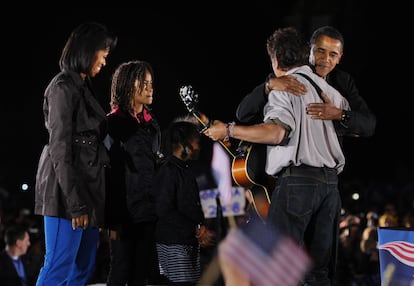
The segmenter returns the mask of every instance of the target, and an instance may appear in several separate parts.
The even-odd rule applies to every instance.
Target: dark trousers
[[[276,228],[290,236],[306,249],[310,255],[313,263],[312,268],[305,278],[305,285],[316,285],[320,286],[333,285],[333,275],[335,267],[338,232],[338,225],[341,205],[341,201],[338,186],[338,176],[335,169],[327,168],[319,168],[302,165],[297,167],[291,167],[287,168],[280,173],[276,182],[275,190],[272,195],[268,219]]]
[[[134,286],[143,286],[149,284],[157,284],[161,278],[159,272],[159,267],[154,234],[155,227],[155,223],[151,222],[144,222],[146,223],[131,224],[124,227],[119,239],[115,240],[110,240],[110,268],[107,280],[107,286],[123,285]]]

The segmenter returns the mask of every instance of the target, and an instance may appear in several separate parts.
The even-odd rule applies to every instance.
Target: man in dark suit
[[[29,268],[29,262],[25,256],[31,244],[30,241],[30,235],[28,231],[25,227],[18,225],[9,227],[6,231],[4,237],[5,247],[0,254],[0,281],[1,285],[14,286],[31,286],[35,285],[35,280],[36,278],[34,273],[30,273]]]

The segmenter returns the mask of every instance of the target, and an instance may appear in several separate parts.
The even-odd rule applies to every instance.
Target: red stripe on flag
[[[304,276],[312,263],[306,252],[290,239],[286,237],[282,237],[276,242],[271,253],[266,253],[253,242],[241,231],[237,229],[232,229],[228,234],[225,239],[220,245],[220,254],[224,259],[228,259],[234,263],[239,269],[239,270],[247,275],[252,283],[256,285],[269,285],[276,286],[280,285],[287,286],[295,286]]]

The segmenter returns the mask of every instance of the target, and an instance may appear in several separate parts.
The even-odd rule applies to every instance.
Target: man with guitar
[[[312,119],[321,120],[333,120],[335,128],[339,137],[341,144],[344,136],[353,137],[369,137],[373,135],[376,125],[376,118],[369,108],[364,99],[360,96],[354,80],[350,74],[337,68],[343,54],[344,40],[342,35],[336,28],[329,26],[324,26],[315,30],[310,40],[311,45],[310,58],[310,63],[314,72],[323,78],[332,86],[338,90],[350,103],[351,110],[347,111],[341,110],[328,101],[321,103],[311,103],[307,108],[308,114],[318,114]],[[293,76],[287,75],[276,77],[274,73],[270,73],[265,82],[258,85],[251,92],[245,96],[239,104],[236,113],[237,123],[245,125],[255,124],[263,121],[263,108],[267,101],[267,96],[271,90],[278,90],[292,93],[298,96],[303,95],[306,91],[306,87]],[[255,209],[262,209],[267,210],[270,202],[262,198],[262,184],[250,184],[250,189],[246,194],[247,198],[255,207]],[[242,156],[243,161],[238,159],[246,169],[248,165],[254,168],[258,166],[251,163],[252,161],[258,164],[262,163],[262,158],[255,158]],[[251,150],[256,152],[251,154],[262,156],[264,147],[254,143]],[[247,173],[262,174],[262,168],[258,170],[248,170]],[[254,182],[273,182],[262,177]],[[263,213],[262,218],[268,215]]]
[[[366,138],[370,137],[374,134],[376,126],[376,117],[370,109],[363,97],[360,96],[359,91],[352,76],[348,73],[338,68],[337,66],[342,58],[344,46],[344,39],[342,34],[338,30],[331,26],[322,26],[314,31],[310,40],[311,47],[310,54],[310,64],[314,72],[324,79],[332,86],[340,92],[349,102],[351,110],[343,110],[338,108],[328,101],[310,103],[307,107],[307,113],[314,116],[310,117],[316,120],[333,120],[341,146],[344,137],[362,137]],[[258,123],[263,121],[263,109],[267,101],[267,96],[271,90],[278,90],[292,93],[299,96],[304,94],[306,88],[294,77],[290,75],[279,76],[277,77],[272,73],[267,76],[267,78],[265,82],[257,86],[248,94],[240,102],[236,112],[236,117],[239,124],[249,125]],[[336,251],[333,252],[332,262],[336,262]],[[260,200],[256,200],[256,205],[259,205]]]
[[[306,93],[300,97],[288,92],[274,90],[269,92],[267,102],[263,110],[264,117],[263,122],[251,125],[227,124],[217,120],[203,133],[213,140],[222,140],[227,137],[267,145],[266,173],[278,178],[273,192],[267,221],[285,234],[289,235],[308,251],[313,261],[313,267],[305,277],[306,285],[331,285],[332,278],[329,271],[331,253],[336,244],[335,233],[340,214],[341,202],[338,187],[338,174],[342,172],[345,164],[345,159],[333,122],[329,120],[315,120],[311,117],[321,117],[320,111],[306,112],[306,107],[311,103],[329,102],[342,110],[349,111],[349,103],[340,93],[312,71],[308,65],[308,47],[296,29],[290,27],[276,30],[267,40],[267,49],[275,76],[292,75],[306,86]],[[322,96],[314,86],[312,81],[322,92]]]

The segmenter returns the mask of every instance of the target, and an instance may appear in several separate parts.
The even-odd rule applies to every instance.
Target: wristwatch
[[[350,120],[350,112],[347,110],[342,110],[341,122],[344,124],[348,124],[349,120]]]

